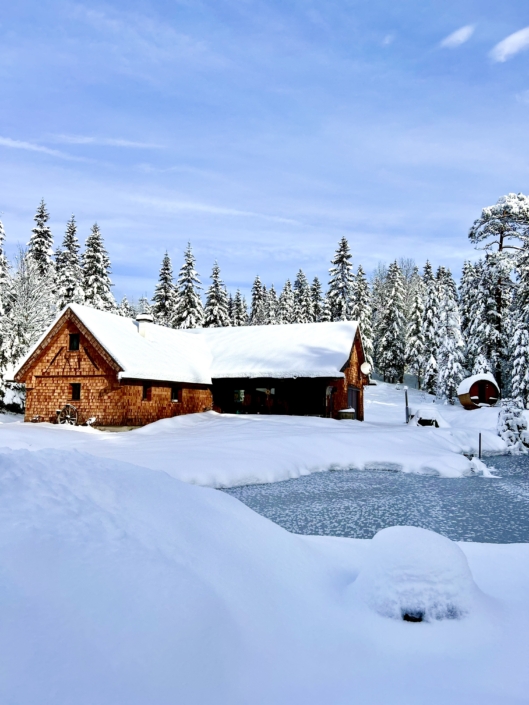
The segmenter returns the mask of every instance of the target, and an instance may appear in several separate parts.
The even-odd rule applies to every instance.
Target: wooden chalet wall
[[[359,334],[357,331],[349,360],[344,369],[345,378],[335,380],[333,384],[336,390],[333,396],[333,407],[332,416],[336,417],[339,410],[348,408],[348,387],[358,388],[359,402],[356,412],[356,419],[364,421],[364,388],[367,378],[361,372],[360,367],[365,360],[365,358]]]
[[[357,332],[349,358],[343,370],[345,377],[333,378],[224,378],[213,380],[213,389],[214,409],[219,412],[229,413],[306,415],[338,417],[338,411],[348,407],[348,388],[352,387],[358,390],[357,419],[364,420],[364,399],[363,388],[367,378],[360,372],[360,366],[365,360],[360,338]],[[235,391],[241,393],[240,401],[235,401]],[[326,393],[328,389],[333,389],[332,397]]]
[[[161,419],[189,413],[201,412],[212,408],[212,395],[208,386],[187,384],[175,385],[158,381],[130,380],[120,381],[118,377],[119,367],[69,310],[49,337],[45,339],[32,358],[33,362],[23,368],[16,380],[26,383],[26,405],[25,420],[29,421],[37,416],[53,422],[56,418],[56,412],[69,402],[78,409],[81,423],[95,415],[97,426],[139,426]],[[80,333],[79,351],[69,351],[69,333]],[[72,383],[81,383],[81,400],[72,400]],[[143,399],[144,384],[152,385],[148,400]],[[179,386],[178,401],[171,401],[173,386]]]

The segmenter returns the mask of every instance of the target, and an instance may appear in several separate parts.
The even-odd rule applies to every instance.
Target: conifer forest
[[[342,236],[330,261],[328,282],[308,279],[302,269],[276,289],[276,283],[264,283],[257,274],[251,289],[251,301],[239,291],[227,292],[218,262],[214,261],[208,284],[199,277],[191,244],[186,247],[180,269],[176,272],[167,251],[163,256],[158,280],[151,298],[116,301],[112,292],[111,263],[100,228],[94,223],[82,252],[74,216],[67,222],[62,243],[55,248],[45,201],[39,203],[27,247],[20,249],[12,263],[5,257],[5,229],[0,221],[0,367],[2,378],[1,394],[4,406],[9,406],[13,386],[9,381],[13,369],[65,305],[77,303],[129,317],[151,312],[157,324],[177,328],[295,324],[347,320],[358,320],[368,361],[386,382],[402,382],[405,373],[416,375],[417,386],[453,404],[459,382],[467,375],[492,372],[501,387],[503,397],[513,397],[521,407],[529,408],[529,196],[510,193],[484,209],[469,229],[468,236],[476,248],[476,258],[463,264],[461,273],[453,273],[441,264],[435,271],[429,261],[419,265],[409,258],[380,263],[370,277],[356,261],[347,238]]]

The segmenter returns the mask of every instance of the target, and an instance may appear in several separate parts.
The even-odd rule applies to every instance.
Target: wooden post
[[[409,415],[408,396],[408,389],[409,388],[405,387],[405,412],[406,424],[410,423],[409,422]]]
[[[481,459],[482,455],[482,435],[480,431],[479,435],[479,439],[478,454],[478,458]]]

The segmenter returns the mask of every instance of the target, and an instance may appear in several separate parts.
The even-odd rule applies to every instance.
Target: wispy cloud
[[[504,62],[521,51],[529,48],[529,26],[510,35],[500,42],[491,50],[490,55],[494,62]]]
[[[138,196],[134,196],[135,201],[167,210],[171,212],[193,212],[224,216],[256,218],[274,222],[295,225],[301,225],[298,221],[288,218],[226,207],[212,205],[204,203],[190,201],[154,198]]]
[[[468,41],[474,32],[474,25],[465,25],[452,33],[446,37],[441,41],[440,46],[444,48],[456,48]]]
[[[68,144],[85,145],[106,146],[141,149],[162,149],[163,145],[147,142],[134,141],[120,138],[108,138],[77,135],[53,135],[51,138],[53,142]]]
[[[37,152],[57,157],[64,159],[78,161],[83,159],[75,157],[63,152],[36,144],[24,141],[16,140],[5,137],[0,137],[0,146],[15,149]]]

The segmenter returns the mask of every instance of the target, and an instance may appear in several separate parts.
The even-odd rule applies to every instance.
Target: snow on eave
[[[213,379],[259,379],[263,378],[274,379],[318,378],[345,378],[343,371],[338,371],[333,367],[328,369],[321,369],[317,371],[293,370],[276,371],[278,370],[238,371],[234,372],[230,370],[226,371],[220,370],[216,370]]]
[[[499,387],[492,373],[480,373],[466,378],[461,382],[457,389],[457,394],[460,395],[468,394],[473,384],[480,381],[487,381],[493,384],[499,392]]]

